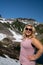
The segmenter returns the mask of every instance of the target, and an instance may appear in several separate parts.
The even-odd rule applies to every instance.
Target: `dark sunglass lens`
[[[29,31],[32,31],[32,29],[29,29]]]
[[[28,30],[28,28],[25,29]]]

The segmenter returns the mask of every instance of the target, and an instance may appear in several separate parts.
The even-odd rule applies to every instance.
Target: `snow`
[[[6,35],[2,33],[0,33],[0,41],[6,37]]]
[[[17,39],[16,40],[12,40],[16,42],[21,42],[22,41],[21,38],[22,40],[22,35],[10,29],[8,30],[13,34],[13,38]],[[7,35],[2,33],[0,33],[0,41],[5,38],[7,37]]]
[[[14,21],[12,19],[12,21],[8,19],[4,18],[0,18],[0,22],[5,23],[9,22],[10,24]]]
[[[6,58],[4,58],[0,56],[0,65],[20,65],[20,62],[19,61],[15,59],[15,60],[10,58],[6,55],[5,54]],[[16,63],[16,61],[17,61],[17,62]]]
[[[22,35],[10,29],[8,30],[13,34],[13,38],[17,39],[13,41],[17,42],[21,42],[22,40]]]
[[[16,42],[21,42],[22,41],[21,38],[22,40],[22,35],[14,31],[9,28],[9,31],[13,34],[13,38],[17,39],[16,40],[12,40]],[[5,38],[7,37],[7,35],[2,33],[0,33],[0,41]]]

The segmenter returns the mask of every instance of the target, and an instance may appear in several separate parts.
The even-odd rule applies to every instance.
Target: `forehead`
[[[32,26],[30,25],[28,25],[25,27],[32,28]]]

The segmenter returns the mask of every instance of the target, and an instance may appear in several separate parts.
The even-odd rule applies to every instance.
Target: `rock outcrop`
[[[6,57],[4,55],[4,54],[8,55],[10,57],[18,60],[19,58],[20,47],[20,43],[14,42],[13,42],[8,38],[6,38],[1,41],[0,42],[0,56]]]

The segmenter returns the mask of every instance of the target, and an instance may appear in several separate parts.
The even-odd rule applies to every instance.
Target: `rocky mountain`
[[[15,22],[14,20],[11,25],[13,25],[11,26],[17,30],[15,31],[19,31],[19,33],[22,33],[25,25],[27,24],[31,24],[35,27],[37,32],[35,33],[37,33],[37,37],[40,39],[43,39],[43,24],[40,23],[33,19],[21,18],[17,18]],[[41,38],[39,37],[42,36]],[[40,34],[41,34],[41,35],[40,36]]]
[[[7,35],[8,33],[9,37],[11,35],[12,37],[13,34],[9,31],[7,27],[8,27],[7,24],[3,23],[0,22],[0,33],[6,34]]]
[[[10,19],[6,19],[0,18],[0,33],[6,34],[8,38],[9,37],[10,37],[14,39],[13,36],[16,35],[14,36],[18,35],[22,35],[23,30],[25,25],[27,24],[31,24],[35,27],[37,32],[36,32],[39,39],[42,39],[43,39],[43,24],[40,23],[35,20],[30,18],[31,19],[26,18],[22,18]],[[7,21],[5,22],[1,23],[3,22],[1,21]],[[9,20],[9,21],[8,22],[8,20]],[[40,34],[41,34],[41,35],[40,36]],[[41,37],[42,38],[40,38],[40,37]]]

